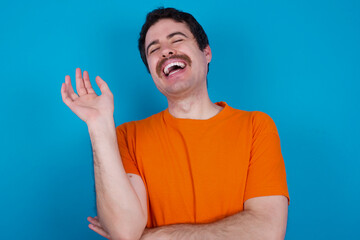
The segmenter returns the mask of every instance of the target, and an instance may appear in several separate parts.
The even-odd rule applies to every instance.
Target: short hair
[[[146,35],[150,27],[162,19],[172,19],[178,22],[182,22],[186,24],[195,38],[197,43],[200,50],[203,51],[209,43],[207,35],[202,27],[191,14],[184,12],[178,10],[173,8],[165,8],[161,7],[152,11],[147,14],[145,23],[142,27],[139,38],[138,42],[138,46],[142,60],[150,73],[146,57],[145,48],[145,41]]]

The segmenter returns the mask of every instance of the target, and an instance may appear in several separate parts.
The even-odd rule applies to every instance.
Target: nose
[[[162,52],[162,56],[163,58],[167,58],[173,55],[175,55],[175,53],[176,53],[174,49],[168,47],[164,47],[166,48],[163,48]]]

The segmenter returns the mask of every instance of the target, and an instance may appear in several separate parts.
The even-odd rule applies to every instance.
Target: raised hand
[[[91,85],[88,72],[84,70],[83,77],[80,68],[76,68],[76,85],[77,95],[74,91],[71,82],[70,76],[65,76],[65,83],[62,84],[61,90],[62,100],[77,116],[88,124],[100,118],[106,118],[113,117],[114,107],[113,96],[105,81],[98,76],[96,78],[96,82],[102,94],[98,96],[93,89]]]

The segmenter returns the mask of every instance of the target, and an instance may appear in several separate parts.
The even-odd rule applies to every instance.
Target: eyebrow
[[[167,39],[169,39],[177,35],[180,35],[185,37],[187,38],[189,37],[184,34],[185,33],[180,32],[176,32],[169,34],[167,37]],[[148,45],[146,49],[146,52],[148,55],[148,51],[151,46],[155,44],[158,44],[159,42],[159,40],[155,40],[153,41]]]
[[[184,33],[180,32],[176,32],[169,34],[167,37],[167,39],[169,39],[175,36],[176,35],[181,35],[187,38],[188,38]]]

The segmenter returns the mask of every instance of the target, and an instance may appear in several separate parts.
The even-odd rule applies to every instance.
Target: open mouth
[[[183,71],[189,66],[191,67],[192,61],[187,55],[183,54],[181,55],[174,55],[168,58],[161,59],[158,63],[156,67],[156,72],[159,77],[163,76],[168,77],[178,72]]]
[[[185,68],[186,66],[187,65],[183,62],[178,61],[176,62],[172,62],[164,66],[166,67],[163,68],[163,72],[167,77]]]

